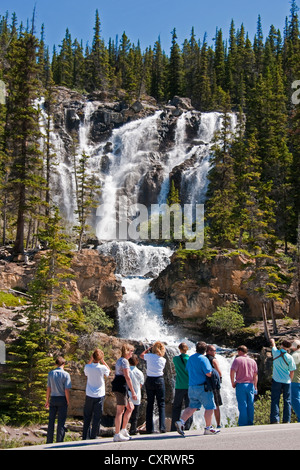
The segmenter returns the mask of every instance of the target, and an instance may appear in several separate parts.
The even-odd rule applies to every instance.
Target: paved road
[[[130,441],[119,443],[113,442],[112,438],[100,438],[96,440],[69,442],[57,444],[51,444],[15,449],[16,450],[98,450],[103,451],[99,455],[100,461],[103,457],[103,463],[110,464],[126,463],[127,465],[136,467],[145,463],[158,464],[168,464],[172,461],[162,462],[162,459],[169,459],[165,456],[177,454],[181,460],[185,457],[185,461],[173,463],[196,463],[199,456],[197,451],[206,450],[300,450],[300,423],[298,424],[287,424],[230,428],[222,429],[217,436],[209,436],[203,435],[203,431],[188,431],[185,438],[176,433],[157,434],[136,436]],[[137,458],[137,462],[128,460],[122,462],[109,460]]]

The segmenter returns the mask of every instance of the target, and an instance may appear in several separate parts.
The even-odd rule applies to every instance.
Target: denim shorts
[[[199,410],[202,406],[207,410],[213,410],[216,408],[214,400],[213,392],[212,391],[206,392],[204,389],[204,385],[200,385],[198,386],[190,386],[188,390],[188,393],[190,402],[189,406],[190,408],[194,408]]]

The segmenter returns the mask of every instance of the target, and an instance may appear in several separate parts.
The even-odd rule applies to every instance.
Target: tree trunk
[[[24,212],[25,204],[25,185],[21,184],[19,196],[18,206],[17,229],[16,237],[14,245],[13,252],[15,256],[22,255],[24,254],[24,238],[25,216]]]
[[[270,310],[272,319],[273,329],[273,334],[276,335],[278,333],[276,321],[275,317],[274,308],[274,303],[275,302],[271,301],[270,306]]]
[[[299,325],[300,323],[300,213],[299,211],[298,218],[298,224],[297,243],[297,294],[298,300],[299,318]]]
[[[264,301],[262,304],[262,314],[264,327],[264,331],[265,337],[268,342],[270,342],[270,335],[267,322],[267,317],[266,304]]]

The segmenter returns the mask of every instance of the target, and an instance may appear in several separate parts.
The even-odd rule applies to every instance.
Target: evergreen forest
[[[130,102],[146,95],[154,97],[162,105],[176,95],[190,98],[193,106],[200,111],[223,111],[225,118],[221,139],[223,144],[217,148],[213,156],[214,167],[209,176],[208,201],[206,211],[211,245],[246,244],[248,248],[274,252],[277,242],[283,243],[287,253],[289,243],[297,244],[300,204],[300,112],[299,107],[300,53],[300,29],[297,3],[293,0],[282,32],[271,25],[268,36],[264,37],[262,30],[262,19],[258,17],[256,34],[252,42],[243,25],[237,27],[232,19],[228,39],[217,27],[213,46],[208,44],[205,34],[202,40],[196,39],[193,28],[189,39],[178,45],[175,28],[172,33],[169,55],[163,51],[159,39],[143,52],[138,44],[132,44],[124,31],[118,44],[110,38],[107,45],[101,34],[100,15],[96,10],[92,45],[84,47],[82,39],[72,38],[68,28],[60,45],[51,51],[46,47],[44,26],[39,38],[35,31],[34,14],[29,26],[19,25],[15,13],[2,15],[0,23],[0,78],[6,85],[7,103],[0,105],[0,152],[1,157],[0,180],[1,233],[2,245],[13,240],[15,254],[21,253],[39,228],[45,226],[49,211],[50,197],[49,178],[52,162],[49,134],[43,152],[40,146],[40,130],[38,124],[38,110],[32,104],[43,95],[49,104],[47,111],[51,120],[51,102],[54,86],[59,85],[85,93],[99,90],[113,97],[121,96]],[[230,139],[226,116],[231,111],[239,112],[239,130],[234,140]]]

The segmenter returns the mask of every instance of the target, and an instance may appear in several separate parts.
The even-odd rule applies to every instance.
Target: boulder
[[[177,96],[174,96],[172,100],[171,100],[169,104],[178,108],[185,110],[193,110],[194,108],[191,103],[191,99]]]
[[[83,297],[87,297],[98,304],[102,308],[106,311],[115,312],[119,302],[122,300],[123,294],[121,280],[115,276],[116,264],[113,258],[99,254],[97,250],[87,250],[75,253],[72,260],[71,269],[74,275],[74,279],[71,284],[73,295],[73,300],[80,301]]]

